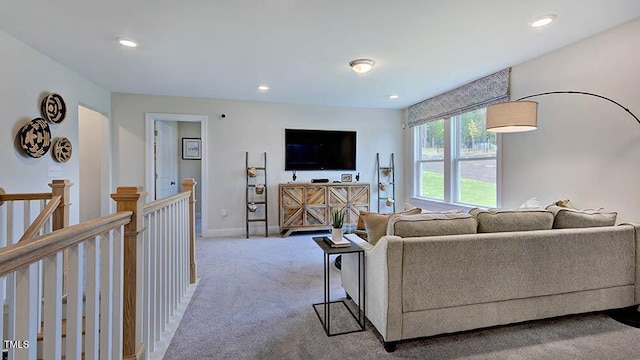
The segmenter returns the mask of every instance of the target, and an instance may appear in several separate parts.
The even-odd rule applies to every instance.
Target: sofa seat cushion
[[[530,208],[508,209],[493,209],[485,210],[474,208],[469,213],[475,217],[478,223],[478,233],[508,232],[523,231],[546,230],[552,229],[554,220],[554,216],[552,212],[546,209]]]
[[[380,238],[386,234],[387,227],[389,218],[392,214],[381,214],[370,212],[364,211],[360,211],[360,218],[363,220],[367,235],[367,241],[372,244],[375,245]],[[422,210],[419,208],[408,210],[397,214],[419,214]]]
[[[454,213],[450,212],[440,213],[402,214],[395,214],[390,216],[386,232],[387,235],[393,235],[405,238],[412,237],[422,237],[429,236],[450,235],[473,234],[477,232],[477,220],[471,215],[459,212]]]
[[[615,224],[617,217],[617,213],[608,211],[598,210],[579,210],[570,208],[562,207],[555,205],[551,205],[546,208],[554,214],[553,228],[557,229],[568,228],[598,227],[605,226],[612,226]]]

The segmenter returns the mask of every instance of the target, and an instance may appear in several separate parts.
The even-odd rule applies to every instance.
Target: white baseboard
[[[197,278],[195,284],[190,284],[183,298],[171,317],[170,322],[166,324],[166,328],[161,337],[154,345],[155,347],[154,351],[149,354],[149,360],[162,360],[177,330],[179,324],[182,319],[183,315],[191,300],[196,289],[199,284],[200,278]]]
[[[202,231],[202,237],[242,237],[246,236],[246,228],[227,228],[225,229],[208,229]],[[249,236],[264,236],[264,227],[254,229],[250,228]],[[280,232],[279,226],[269,226],[268,230],[270,236],[279,236]]]

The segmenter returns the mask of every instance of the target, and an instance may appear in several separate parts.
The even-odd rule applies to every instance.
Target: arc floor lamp
[[[574,94],[585,95],[599,98],[610,102],[621,108],[636,120],[640,125],[640,119],[627,108],[616,101],[604,96],[588,92],[576,91],[550,91],[526,96],[513,101],[495,104],[487,107],[486,120],[486,130],[490,132],[501,133],[529,131],[537,129],[537,109],[538,103],[534,101],[524,101],[524,100],[535,97],[554,94]]]
[[[537,129],[537,102],[524,100],[534,97],[556,94],[574,94],[585,95],[599,98],[610,102],[621,108],[636,120],[640,125],[640,119],[627,108],[616,101],[604,96],[592,93],[579,91],[550,91],[526,96],[513,101],[495,104],[487,107],[486,118],[486,130],[490,132],[500,133],[519,132],[528,131]],[[637,308],[635,307],[609,311],[608,314],[614,319],[622,323],[639,328],[640,328],[640,313]]]

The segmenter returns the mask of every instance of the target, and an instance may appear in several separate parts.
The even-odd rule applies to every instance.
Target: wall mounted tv
[[[356,170],[356,131],[351,131],[305,130],[303,129],[285,129],[285,170]]]

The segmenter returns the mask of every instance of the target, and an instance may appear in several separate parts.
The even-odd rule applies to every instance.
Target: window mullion
[[[452,183],[453,175],[452,171],[453,167],[452,160],[454,155],[453,150],[453,146],[455,143],[453,139],[453,132],[452,126],[453,122],[449,119],[445,119],[444,122],[444,189],[444,201],[448,203],[452,203]]]

